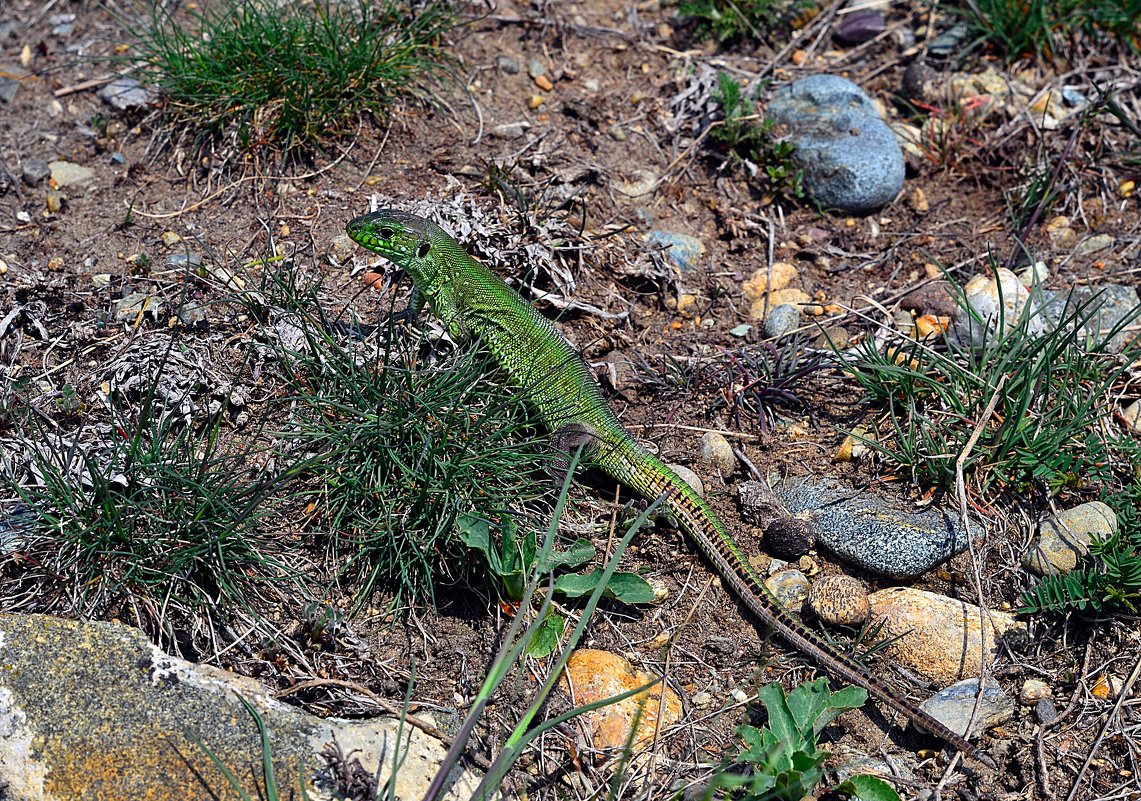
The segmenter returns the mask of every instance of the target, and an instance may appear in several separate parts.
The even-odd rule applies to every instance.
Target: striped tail
[[[615,448],[601,460],[601,466],[612,477],[651,500],[666,495],[666,505],[682,526],[696,541],[697,546],[746,606],[791,645],[836,678],[863,688],[873,697],[911,721],[917,726],[973,759],[992,767],[993,761],[965,738],[904,700],[893,690],[850,658],[836,651],[786,610],[768,589],[708,503],[688,484],[657,458],[640,448]]]

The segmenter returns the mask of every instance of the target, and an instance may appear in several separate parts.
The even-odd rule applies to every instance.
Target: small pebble
[[[690,699],[695,707],[702,708],[709,706],[712,701],[712,696],[710,693],[702,691],[694,694]]]
[[[507,55],[498,55],[496,62],[497,68],[504,73],[513,75],[520,73],[522,68],[520,62],[516,59]]]
[[[1032,678],[1026,680],[1023,684],[1019,694],[1019,702],[1024,705],[1031,706],[1035,705],[1042,700],[1051,697],[1052,693],[1048,684],[1040,679]]]
[[[866,621],[870,613],[870,606],[867,590],[860,580],[845,575],[834,575],[823,577],[814,582],[809,591],[807,598],[808,607],[820,620],[830,625],[860,626]]]
[[[1091,254],[1112,247],[1115,242],[1115,238],[1109,234],[1097,234],[1080,242],[1074,249],[1074,255],[1079,256]]]
[[[799,569],[785,569],[770,576],[764,580],[764,584],[782,606],[789,611],[799,613],[807,597],[809,589],[809,583],[807,578]]]
[[[739,688],[735,688],[729,693],[735,702],[740,703],[746,703],[749,699],[749,695]]]
[[[619,123],[609,126],[608,133],[613,140],[621,142],[626,141],[628,137],[626,130]]]
[[[1073,570],[1080,559],[1087,555],[1093,538],[1106,539],[1116,533],[1118,526],[1117,516],[1108,505],[1099,501],[1091,501],[1062,511],[1055,517],[1047,517],[1039,522],[1039,535],[1023,556],[1023,565],[1038,575],[1065,574]]]
[[[1126,424],[1132,431],[1136,432],[1141,431],[1141,400],[1135,400],[1127,406],[1122,409],[1121,415]]]
[[[553,90],[553,84],[547,76],[542,74],[534,77],[533,79],[536,86],[543,91],[548,92]]]
[[[915,186],[908,196],[908,205],[918,214],[926,214],[929,210],[929,203],[924,192],[920,187]]]
[[[1051,698],[1041,698],[1034,706],[1034,711],[1035,717],[1040,724],[1046,724],[1055,720],[1058,716],[1057,710]]]
[[[797,559],[813,548],[816,540],[808,521],[798,517],[778,517],[765,528],[762,540],[765,551],[778,558],[788,561]]]
[[[177,233],[168,230],[162,233],[161,238],[163,244],[169,247],[177,244],[182,241],[182,237]]]
[[[31,187],[37,186],[51,175],[51,169],[45,160],[34,158],[29,158],[24,163],[22,170],[22,178],[25,184]]]
[[[47,193],[45,198],[47,211],[51,214],[56,214],[61,210],[62,198],[60,193],[54,190],[49,190]]]
[[[736,466],[737,459],[728,440],[720,432],[711,431],[704,433],[700,441],[700,455],[703,460],[725,475],[732,473]]]
[[[797,329],[800,325],[800,310],[794,305],[785,303],[771,308],[763,323],[763,333],[767,338],[778,339],[784,337]]]
[[[538,95],[531,95],[528,100],[527,104],[529,109],[534,110],[540,107],[545,101],[545,97]]]
[[[528,75],[533,79],[545,74],[545,67],[541,60],[536,58],[533,58],[528,61]]]

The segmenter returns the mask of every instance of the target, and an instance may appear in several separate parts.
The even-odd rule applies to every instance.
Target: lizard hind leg
[[[571,455],[581,448],[580,464],[592,461],[594,454],[598,451],[600,440],[595,430],[588,425],[580,423],[566,423],[550,433],[550,440],[553,456],[549,469],[551,479],[561,487],[571,464]]]

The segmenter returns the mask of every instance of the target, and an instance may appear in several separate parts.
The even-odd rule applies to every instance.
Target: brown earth
[[[614,349],[638,354],[664,375],[667,355],[695,366],[688,392],[648,383],[614,397],[622,418],[672,460],[696,465],[698,429],[734,426],[747,457],[765,470],[894,480],[875,465],[833,462],[843,431],[858,421],[854,386],[838,374],[817,374],[798,388],[808,410],[790,410],[775,434],[727,417],[719,369],[743,344],[728,331],[749,319],[740,284],[772,258],[797,264],[805,291],[824,302],[865,311],[832,319],[858,335],[939,263],[965,278],[1015,246],[1005,194],[1018,184],[1020,158],[1035,152],[1052,168],[1073,128],[1041,132],[1027,122],[965,124],[927,158],[911,158],[903,195],[877,215],[849,219],[818,214],[806,205],[768,206],[740,175],[721,171],[684,134],[669,130],[670,102],[694,67],[710,63],[749,77],[775,60],[774,84],[821,71],[841,72],[890,107],[912,56],[893,34],[855,49],[830,45],[825,14],[786,52],[702,44],[658,2],[501,3],[494,13],[456,30],[452,37],[470,93],[447,87],[435,111],[412,106],[336,145],[345,155],[275,177],[229,162],[221,169],[201,169],[194,152],[170,144],[156,114],[113,114],[83,82],[104,73],[76,56],[105,53],[130,36],[96,3],[41,4],[15,0],[6,11],[16,25],[3,44],[3,65],[14,66],[25,43],[32,48],[31,74],[0,118],[4,165],[13,178],[1,193],[0,310],[26,309],[0,347],[6,377],[28,379],[46,399],[68,384],[84,399],[97,389],[102,367],[133,344],[166,331],[167,319],[110,320],[112,300],[139,289],[176,306],[187,278],[162,262],[187,244],[164,245],[163,232],[173,231],[233,270],[276,249],[300,278],[323,278],[327,305],[350,304],[364,321],[376,321],[380,308],[332,255],[332,242],[376,193],[395,198],[446,197],[457,184],[509,220],[517,213],[508,195],[486,188],[487,166],[497,165],[542,214],[566,218],[587,246],[573,267],[577,298],[612,312],[632,312],[623,322],[568,312],[562,322],[595,362]],[[735,753],[733,731],[744,715],[728,693],[776,679],[791,687],[813,671],[756,627],[680,534],[660,527],[640,537],[629,560],[670,592],[664,604],[644,609],[610,605],[584,644],[623,653],[644,669],[664,671],[685,700],[709,692],[711,707],[687,706],[688,722],[664,734],[666,773],[687,783],[702,780],[698,766]],[[415,664],[417,708],[452,710],[470,703],[505,622],[484,587],[459,585],[448,590],[438,609],[417,608],[406,620],[377,612],[350,622],[361,649],[337,646],[290,661],[299,646],[226,648],[197,633],[146,626],[153,637],[284,688],[312,676],[353,680],[399,703]],[[1075,709],[1042,743],[1030,708],[985,739],[1001,771],[964,774],[946,789],[965,797],[1016,798],[1065,793],[1091,746],[1110,703],[1088,692],[1099,672],[1128,673],[1139,647],[1133,623],[1064,624],[1040,618],[1025,653],[1012,653],[997,675],[1012,695],[1030,675],[1046,678],[1060,707]],[[1128,133],[1105,116],[1081,133],[1063,175],[1068,191],[1050,213],[1070,215],[1079,236],[1109,231],[1119,242],[1112,254],[1071,258],[1073,244],[1054,245],[1040,226],[1028,234],[1029,250],[1052,265],[1050,286],[1135,281],[1140,205],[1119,195],[1119,181],[1138,176],[1112,155],[1128,146]],[[1037,511],[1009,497],[980,510],[994,521],[988,541],[917,583],[925,588],[973,601],[976,568],[989,606],[1011,608],[1029,581],[1017,563]],[[625,273],[644,253],[648,217],[654,228],[697,236],[706,246],[694,309],[676,314],[676,287]],[[843,716],[826,737],[857,753],[930,749],[936,744],[870,708]],[[203,353],[222,373],[240,370],[250,321],[220,305],[204,331],[175,329],[182,347]],[[1137,792],[1135,721],[1132,738],[1117,736],[1102,744],[1078,798],[1125,797]],[[45,184],[29,188],[18,179],[28,158],[65,159],[94,169],[92,180],[62,189],[62,209],[48,211]],[[539,778],[581,770],[595,787],[606,773],[575,756],[586,744],[569,728],[551,738],[528,766]],[[505,690],[478,740],[490,749],[526,703],[542,664]],[[291,696],[314,711],[354,716],[372,708],[331,688]],[[266,613],[280,638],[298,637],[301,601],[292,597]],[[736,524],[732,486],[703,471],[715,505]],[[662,179],[653,196],[631,199],[619,190],[645,169]],[[905,796],[939,782],[944,764],[923,759]],[[190,281],[195,299],[215,302],[226,295],[218,281]],[[543,93],[526,74],[528,60],[541,59],[555,87]],[[890,14],[893,32],[917,27],[920,6]],[[51,14],[75,13],[74,31],[53,35]],[[519,139],[495,135],[495,127],[523,120],[531,125]],[[496,68],[501,53],[524,65],[519,75]],[[71,419],[55,413],[62,431],[84,425],[82,410]],[[1096,57],[1070,82],[1081,83],[1099,67]],[[927,212],[907,199],[917,187],[926,195]],[[89,128],[96,115],[111,118],[104,134]],[[677,634],[668,657],[660,648],[663,633]],[[95,288],[91,276],[110,273],[109,285]],[[535,111],[526,105],[531,94],[545,98]],[[982,71],[980,57],[960,69]],[[863,575],[876,588],[889,582]],[[824,571],[842,570],[820,558]]]

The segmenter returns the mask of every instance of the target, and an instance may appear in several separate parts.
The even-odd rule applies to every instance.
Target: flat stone
[[[653,249],[660,249],[666,260],[683,273],[691,273],[699,268],[701,259],[705,251],[705,246],[697,237],[686,234],[659,230],[655,230],[646,235],[646,242]]]
[[[1109,333],[1119,326],[1128,327],[1129,320],[1135,322],[1141,300],[1135,286],[1107,284],[1095,287],[1087,286],[1076,286],[1067,291],[1042,291],[1043,316],[1047,329],[1054,330],[1061,326],[1068,330],[1074,329],[1076,324],[1080,324],[1079,336],[1085,348],[1090,349],[1100,346],[1104,342],[1109,353],[1120,353],[1136,335],[1136,331],[1118,330],[1110,338]],[[1079,320],[1073,320],[1074,314],[1078,313]]]
[[[942,687],[965,678],[982,674],[984,646],[988,662],[993,662],[1003,651],[1002,639],[1023,639],[1026,635],[1026,626],[1009,614],[995,610],[988,610],[985,617],[978,606],[934,593],[907,587],[892,587],[872,593],[869,597],[873,619],[882,624],[876,634],[876,641],[886,642],[885,651],[891,658]]]
[[[766,111],[766,117],[789,130],[789,139],[797,146],[793,158],[804,170],[805,185],[816,202],[823,208],[849,214],[871,213],[890,203],[902,188],[905,172],[903,154],[891,130],[883,120],[871,98],[852,82],[835,75],[821,74],[798,80],[776,92]]]
[[[59,187],[63,187],[86,182],[94,176],[94,170],[85,166],[66,161],[51,161],[49,165],[51,177]]]
[[[906,504],[866,492],[856,491],[835,480],[800,477],[784,480],[772,488],[790,514],[806,519],[817,542],[843,560],[878,574],[901,578],[919,576],[967,548],[967,536],[957,516],[941,509],[929,507],[917,510]]]
[[[163,653],[135,629],[116,623],[70,621],[43,615],[0,615],[0,781],[6,799],[17,801],[97,801],[101,799],[147,799],[151,801],[187,801],[237,797],[205,748],[234,773],[248,793],[262,782],[262,744],[255,721],[240,699],[251,704],[263,721],[271,741],[275,772],[283,797],[299,796],[299,783],[312,799],[332,799],[338,768],[325,754],[332,747],[370,772],[379,769],[381,787],[391,774],[400,721],[387,716],[365,721],[320,718],[280,702],[257,681],[206,665],[196,665]],[[422,798],[446,752],[444,744],[406,723],[400,734],[400,764],[394,793],[400,798]],[[459,767],[450,779],[448,798],[470,797],[479,779]]]
[[[98,93],[99,97],[110,106],[118,110],[125,110],[145,107],[151,104],[153,99],[149,91],[139,83],[136,79],[128,77],[119,77],[102,87]]]
[[[979,678],[970,678],[947,687],[920,704],[920,709],[942,723],[954,732],[969,738],[977,737],[981,732],[1010,720],[1014,715],[1016,708],[1015,701],[992,679],[985,684],[973,724],[968,732],[968,726],[975,708],[979,685]]]
[[[591,733],[593,747],[599,750],[621,750],[634,734],[630,746],[634,752],[642,751],[654,743],[659,729],[671,726],[680,721],[682,706],[679,696],[670,688],[659,682],[647,690],[582,715]],[[578,649],[570,655],[560,681],[575,705],[587,705],[649,684],[655,677],[636,670],[625,658],[609,652],[593,649]]]

